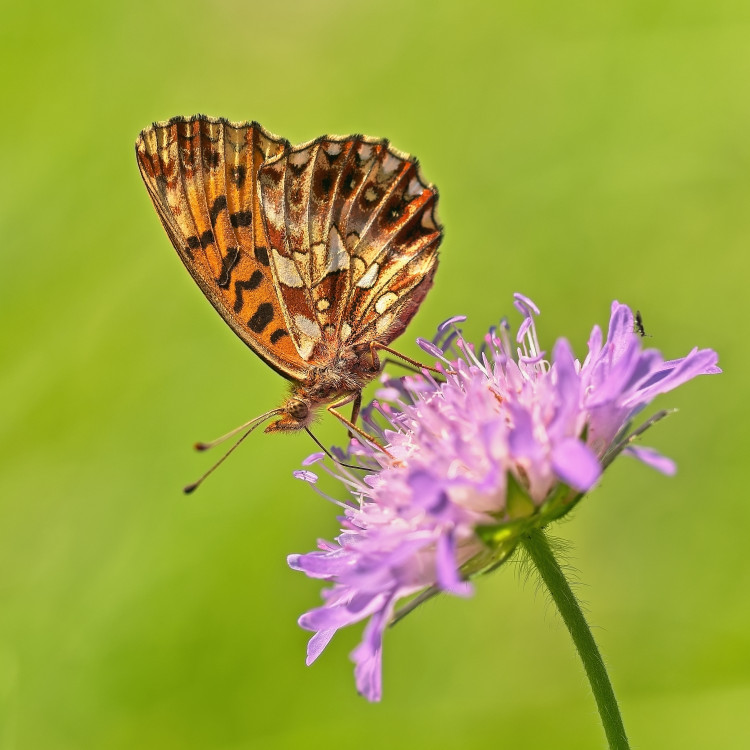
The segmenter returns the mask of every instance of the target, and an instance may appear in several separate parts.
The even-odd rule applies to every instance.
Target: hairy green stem
[[[522,537],[522,544],[548,590],[572,638],[577,651],[582,661],[595,698],[610,750],[628,750],[629,746],[613,689],[600,653],[581,608],[556,558],[544,533],[540,530],[535,530]]]

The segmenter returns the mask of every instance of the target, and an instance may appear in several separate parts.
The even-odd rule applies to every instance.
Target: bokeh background
[[[296,143],[324,133],[366,132],[420,156],[426,178],[438,184],[446,233],[436,285],[399,345],[407,354],[449,314],[469,314],[464,330],[476,337],[511,308],[512,291],[523,291],[541,306],[540,332],[547,347],[564,334],[581,355],[592,323],[606,324],[612,298],[641,309],[651,343],[676,358],[696,345],[717,348],[725,374],[691,383],[655,406],[678,406],[680,413],[655,427],[646,440],[677,460],[681,471],[671,480],[624,458],[556,534],[573,542],[570,558],[613,679],[634,748],[750,748],[750,563],[748,559],[748,296],[750,224],[750,5],[734,0],[635,0],[631,2],[303,2],[75,1],[3,4],[0,40],[3,116],[0,120],[0,324],[0,748],[7,750],[326,748],[601,748],[604,742],[587,684],[563,627],[543,596],[519,580],[513,563],[480,582],[473,600],[435,599],[387,634],[384,703],[370,706],[355,694],[349,656],[360,630],[341,633],[313,668],[303,666],[306,637],[295,618],[319,601],[319,585],[286,568],[285,557],[337,532],[333,509],[290,475],[313,447],[306,436],[255,436],[193,497],[180,493],[211,461],[189,447],[277,404],[285,387],[225,326],[182,268],[147,198],[134,161],[133,139],[150,121],[199,112],[235,119],[255,119]],[[343,430],[326,419],[317,430],[326,443],[342,442]]]

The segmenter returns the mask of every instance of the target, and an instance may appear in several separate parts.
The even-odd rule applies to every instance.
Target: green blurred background
[[[598,748],[604,746],[592,698],[565,631],[544,597],[519,581],[512,563],[479,583],[473,600],[435,599],[387,634],[384,703],[371,706],[355,694],[349,655],[360,629],[341,633],[313,668],[303,666],[306,638],[295,617],[319,601],[319,585],[286,568],[285,557],[337,532],[333,509],[290,476],[313,447],[306,436],[256,436],[193,497],[180,493],[211,461],[189,448],[278,403],[285,384],[247,350],[212,310],[177,259],[141,184],[133,152],[134,137],[151,121],[194,112],[258,121],[296,143],[327,132],[381,135],[420,157],[426,177],[439,186],[446,234],[436,285],[398,346],[415,354],[414,340],[451,314],[468,314],[467,332],[476,337],[511,308],[512,291],[524,291],[542,307],[540,330],[545,346],[566,334],[582,356],[592,323],[606,324],[612,298],[641,309],[651,343],[676,358],[695,345],[717,348],[725,375],[698,380],[656,404],[679,406],[680,413],[655,427],[646,440],[677,460],[681,471],[671,480],[623,458],[557,534],[574,542],[571,555],[635,748],[750,748],[750,606],[747,343],[750,211],[750,7],[745,1],[525,2],[274,2],[137,0],[127,3],[4,3],[0,28],[2,99],[0,413],[0,747],[4,750],[326,748]],[[317,430],[325,443],[342,442],[343,430],[327,419]]]

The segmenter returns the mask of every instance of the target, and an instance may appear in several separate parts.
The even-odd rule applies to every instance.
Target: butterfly
[[[325,135],[296,147],[254,122],[237,123],[198,115],[155,123],[141,132],[136,142],[136,157],[146,188],[172,244],[198,286],[233,331],[272,368],[292,383],[283,405],[252,421],[278,417],[265,428],[267,432],[307,429],[318,409],[323,406],[352,427],[357,420],[363,387],[383,370],[378,351],[385,350],[412,362],[387,346],[403,332],[433,283],[442,231],[436,212],[438,191],[423,179],[416,159],[393,148],[387,140],[358,135]],[[353,402],[352,419],[348,420],[335,409]]]

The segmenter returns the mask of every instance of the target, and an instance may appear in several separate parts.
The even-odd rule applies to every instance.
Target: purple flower
[[[439,589],[464,597],[472,592],[470,577],[497,567],[513,552],[522,534],[563,516],[598,480],[603,470],[622,451],[665,473],[674,473],[674,464],[651,449],[633,446],[633,440],[666,412],[661,412],[634,431],[630,420],[654,398],[701,374],[719,373],[715,351],[695,349],[682,359],[665,361],[656,349],[642,349],[643,339],[634,333],[634,316],[627,306],[614,302],[606,342],[598,325],[591,333],[587,358],[580,364],[565,338],[556,342],[549,360],[539,346],[534,318],[540,312],[530,300],[517,293],[514,303],[524,318],[512,345],[507,321],[488,333],[480,350],[464,340],[456,325],[464,318],[453,318],[440,326],[433,342],[419,341],[421,348],[444,363],[444,382],[426,375],[384,380],[380,398],[363,411],[364,424],[389,453],[353,441],[352,451],[367,470],[363,477],[340,465],[329,468],[318,453],[304,463],[308,467],[315,463],[342,482],[350,498],[343,504],[342,531],[333,543],[320,542],[318,551],[288,557],[290,567],[333,584],[322,592],[324,604],[302,615],[298,624],[314,633],[308,645],[307,664],[315,660],[339,628],[368,619],[360,645],[352,653],[358,690],[371,701],[381,698],[382,641],[385,628],[393,621],[399,600],[418,594],[400,613],[407,611]],[[295,474],[316,488],[317,475],[307,468]]]

